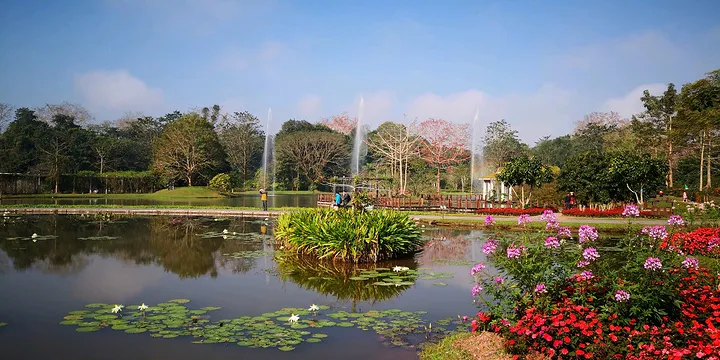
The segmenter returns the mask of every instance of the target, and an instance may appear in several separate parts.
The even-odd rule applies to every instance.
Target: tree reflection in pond
[[[374,303],[391,299],[398,296],[411,286],[374,286],[368,281],[359,281],[350,279],[363,269],[372,269],[376,267],[392,268],[397,263],[355,264],[341,262],[319,261],[315,258],[304,257],[288,254],[276,256],[277,268],[278,275],[284,282],[289,280],[303,288],[317,292],[324,295],[331,295],[342,301],[352,301],[354,306],[356,301],[370,301]]]
[[[197,277],[206,275],[217,276],[219,268],[230,270],[234,273],[248,272],[255,264],[256,258],[232,258],[221,255],[227,253],[263,250],[262,232],[267,233],[267,226],[262,230],[263,223],[244,219],[225,219],[218,221],[212,218],[128,217],[103,220],[84,216],[46,216],[24,216],[22,222],[0,223],[0,248],[5,254],[0,253],[0,268],[21,271],[29,270],[53,273],[76,273],[81,271],[89,264],[91,256],[111,257],[140,265],[158,265],[182,278]],[[209,231],[222,231],[223,229],[252,234],[239,240],[226,240],[222,238],[202,238],[197,235]],[[35,242],[24,240],[6,240],[15,237],[27,237],[34,232],[41,235],[56,235],[57,238]]]

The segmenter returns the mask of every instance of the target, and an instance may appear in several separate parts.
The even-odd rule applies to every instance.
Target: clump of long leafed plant
[[[275,233],[286,251],[291,251],[324,259],[352,262],[372,262],[401,257],[415,252],[421,244],[421,232],[416,223],[406,214],[390,210],[354,211],[323,209],[302,209],[302,210],[285,213],[278,218]]]

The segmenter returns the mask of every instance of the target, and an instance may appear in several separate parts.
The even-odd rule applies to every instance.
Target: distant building
[[[480,192],[485,200],[503,201],[512,200],[511,187],[505,185],[504,182],[497,180],[496,177],[497,172],[482,176],[484,177],[479,178],[480,188]]]

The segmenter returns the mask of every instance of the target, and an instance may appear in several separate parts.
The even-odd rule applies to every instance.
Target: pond
[[[0,218],[0,321],[0,347],[4,359],[62,359],[92,358],[113,359],[306,359],[417,359],[417,345],[425,340],[424,326],[433,323],[432,339],[445,329],[453,329],[458,315],[473,315],[476,311],[469,294],[473,282],[468,270],[473,263],[486,260],[481,250],[485,234],[478,231],[427,229],[428,242],[424,250],[411,259],[379,264],[385,271],[342,266],[273,254],[272,225],[264,220],[204,218],[69,216],[15,216]],[[109,310],[115,303],[127,306],[116,315]],[[389,274],[395,266],[410,268],[399,275]],[[287,322],[290,313],[298,314],[300,319],[295,325]],[[140,315],[137,305],[148,304],[148,313]],[[314,303],[322,309],[313,314],[306,310]],[[252,348],[253,344],[269,348]]]
[[[73,198],[69,197],[55,198],[6,198],[0,199],[0,205],[34,204],[55,205],[85,205],[89,206],[98,205],[154,205],[177,206],[203,206],[236,207],[254,207],[260,209],[262,208],[260,196],[256,194],[239,194],[233,197],[223,198],[204,198],[161,200],[147,199],[129,197],[127,198],[95,198],[81,197]],[[269,209],[281,207],[317,207],[317,194],[281,194],[275,195],[271,194],[268,198],[268,205]]]

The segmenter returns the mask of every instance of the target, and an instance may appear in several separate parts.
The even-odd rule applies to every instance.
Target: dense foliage
[[[477,296],[483,308],[471,325],[474,330],[485,329],[501,333],[507,340],[508,350],[522,354],[534,349],[551,356],[564,356],[586,358],[621,358],[638,359],[661,358],[717,358],[720,354],[720,332],[714,326],[720,322],[720,279],[701,267],[699,259],[686,255],[690,249],[686,244],[695,242],[685,240],[676,246],[667,246],[666,239],[709,237],[704,234],[675,234],[684,224],[683,219],[674,215],[668,222],[668,226],[646,226],[639,235],[630,233],[614,243],[602,242],[596,229],[582,225],[576,235],[559,225],[552,212],[546,212],[542,218],[547,221],[546,230],[535,233],[526,232],[519,238],[487,240],[483,248],[492,264],[476,264],[471,271],[479,283],[473,288],[473,296]],[[625,208],[624,215],[632,218],[638,215],[637,207]],[[491,271],[487,266],[493,266],[498,272]]]
[[[421,244],[421,233],[416,223],[412,221],[406,213],[388,210],[358,211],[312,208],[281,214],[277,221],[276,236],[281,240],[285,250],[324,259],[351,262],[375,262],[388,259],[403,257],[416,251]]]
[[[471,137],[481,129],[468,129],[461,119],[429,119],[402,124],[385,121],[376,129],[357,129],[357,120],[343,114],[313,121],[291,119],[283,122],[277,135],[266,136],[266,121],[246,111],[228,113],[216,105],[185,113],[177,111],[158,117],[136,114],[112,121],[94,122],[88,111],[76,104],[49,105],[34,109],[18,107],[11,122],[13,106],[0,104],[1,113],[9,125],[0,128],[0,173],[31,174],[47,178],[56,191],[75,191],[63,186],[63,176],[79,174],[154,170],[165,184],[173,181],[177,185],[205,185],[218,173],[230,174],[232,188],[255,189],[265,187],[281,190],[329,190],[333,179],[349,175],[354,134],[358,131],[368,134],[360,149],[361,178],[395,194],[412,194],[433,192],[478,190],[478,178],[490,175],[514,185],[520,199],[529,187],[541,188],[531,191],[553,201],[559,201],[565,192],[575,192],[578,203],[641,202],[661,190],[680,196],[688,185],[690,199],[695,200],[712,191],[720,140],[720,69],[677,89],[672,82],[662,94],[644,93],[641,99],[645,109],[628,120],[613,112],[594,112],[579,120],[571,133],[554,138],[542,137],[532,146],[523,143],[515,129],[505,119],[490,123],[485,130],[482,148],[471,149]],[[8,183],[16,179],[0,179]],[[471,150],[477,157],[471,160]]]

